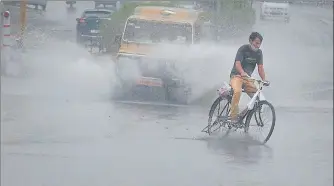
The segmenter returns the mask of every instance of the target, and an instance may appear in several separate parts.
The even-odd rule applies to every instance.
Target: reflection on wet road
[[[108,102],[94,102],[86,103],[61,100],[29,99],[22,97],[4,96],[2,100],[6,112],[2,118],[2,184],[7,185],[112,185],[234,185],[326,185],[330,185],[332,181],[332,133],[333,127],[332,110],[321,110],[321,112],[305,111],[292,111],[281,109],[277,110],[278,122],[273,135],[267,146],[263,146],[257,141],[238,132],[232,133],[228,136],[208,136],[200,131],[206,123],[207,117],[206,111],[199,108],[182,108],[141,105],[119,104]]]
[[[107,95],[109,82],[102,81],[107,78],[97,66],[91,65],[74,55],[67,61],[58,53],[51,53],[46,56],[35,51],[34,55],[41,55],[41,61],[34,75],[39,79],[1,78],[1,186],[37,186],[41,185],[54,186],[118,185],[135,186],[147,185],[158,186],[223,186],[227,185],[244,186],[330,186],[333,182],[333,128],[332,107],[328,107],[332,101],[332,56],[329,44],[313,38],[308,40],[295,37],[302,29],[291,31],[291,26],[283,27],[270,22],[255,26],[265,33],[266,42],[263,47],[268,57],[267,69],[274,85],[266,94],[276,107],[277,122],[273,135],[266,145],[260,145],[259,142],[240,132],[232,132],[227,136],[218,135],[210,136],[200,132],[207,124],[209,104],[204,107],[182,107],[117,103],[110,101]],[[85,2],[77,5],[77,12],[67,15],[63,2],[53,2],[56,8],[46,12],[44,21],[58,21],[66,28],[71,28],[75,25],[65,20],[74,19],[85,6]],[[313,47],[320,55],[319,66],[303,68],[304,73],[287,83],[283,83],[282,74],[295,73],[295,69],[302,63],[312,64],[316,56],[306,54],[305,50]],[[316,86],[325,91],[308,97],[309,105],[303,108],[295,101],[305,85],[310,93]],[[295,40],[296,48],[291,47],[287,49],[275,30],[280,30],[281,34]],[[294,12],[297,16],[290,22],[306,26],[307,19],[302,24],[297,20],[302,20],[301,12],[305,15],[311,11],[305,8]],[[68,43],[63,45],[73,53],[79,53],[84,51]],[[313,29],[318,33],[331,31],[323,25]],[[280,105],[290,93],[293,99],[288,100],[289,104]],[[302,48],[303,42],[312,42],[316,45]],[[313,14],[322,19],[328,15],[324,13]],[[306,31],[302,37],[311,37]],[[82,54],[81,58],[88,58],[88,54]],[[315,98],[322,99],[321,105]],[[314,17],[312,24],[318,24]],[[63,34],[64,39],[70,35]],[[78,63],[67,62],[79,60]],[[59,43],[52,44],[59,47]]]

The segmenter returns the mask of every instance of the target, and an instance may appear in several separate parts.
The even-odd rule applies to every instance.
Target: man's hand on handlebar
[[[265,86],[269,86],[270,84],[270,82],[266,80],[263,80],[263,85]]]
[[[270,82],[266,80],[258,80],[250,76],[245,72],[244,72],[240,74],[243,79],[245,80],[256,81],[260,83],[261,81],[263,84],[263,86],[269,86],[270,84]]]

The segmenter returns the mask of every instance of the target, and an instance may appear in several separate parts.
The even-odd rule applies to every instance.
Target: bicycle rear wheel
[[[264,133],[263,135],[264,139],[263,140],[259,140],[264,144],[269,140],[273,132],[275,125],[276,119],[276,115],[275,110],[272,104],[267,101],[259,101],[257,105],[247,116],[245,124],[245,132],[248,133],[250,128],[253,129],[257,128],[262,131],[263,131],[264,127],[266,127],[270,125],[269,130],[268,132],[262,132]],[[268,115],[270,113],[272,117],[271,119],[267,119],[265,118],[264,109],[267,107],[269,111]],[[253,120],[251,120],[254,115],[255,121]]]
[[[209,112],[208,124],[207,128],[207,132],[209,135],[218,130],[222,127],[224,127],[225,123],[223,123],[227,120],[229,111],[230,109],[230,104],[228,100],[224,98],[220,97],[218,97],[213,103]]]

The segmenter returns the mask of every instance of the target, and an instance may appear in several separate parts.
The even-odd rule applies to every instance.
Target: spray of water
[[[24,69],[28,75],[21,87],[26,92],[33,95],[54,96],[65,99],[88,99],[86,98],[99,99],[108,96],[112,93],[112,85],[117,83],[115,75],[115,65],[110,56],[96,56],[92,55],[85,49],[80,47],[74,43],[54,40],[50,42],[43,44],[43,48],[36,50],[31,50],[24,54]],[[185,79],[192,86],[194,95],[192,99],[198,98],[204,95],[207,91],[228,80],[228,76],[226,76],[229,72],[234,55],[234,51],[237,50],[237,46],[222,46],[218,47],[206,44],[188,47],[166,46],[161,46],[156,48],[157,50],[152,52],[152,57],[156,57],[170,59],[179,59],[175,66],[182,72]],[[130,80],[139,77],[140,73],[138,67],[130,60],[122,62],[124,76]]]
[[[55,41],[51,44],[45,45],[42,50],[30,51],[25,60],[30,77],[25,86],[35,94],[52,95],[67,99],[89,98],[98,99],[108,96],[112,93],[112,84],[116,83],[114,63],[110,56],[98,57],[92,56],[87,50],[77,46],[75,43]],[[263,46],[265,65],[268,79],[272,82],[272,86],[266,92],[268,99],[276,103],[290,103],[301,95],[301,91],[306,91],[307,86],[318,84],[322,82],[330,81],[332,75],[332,71],[328,62],[330,53],[322,48],[309,46],[317,55],[305,55],[305,46],[296,46],[293,48],[291,43],[288,39],[285,43],[274,42],[276,40],[267,36]],[[152,57],[156,57],[170,59],[178,59],[176,66],[182,72],[185,79],[191,86],[193,90],[193,94],[190,100],[194,100],[209,96],[225,82],[229,82],[229,74],[232,67],[236,51],[242,43],[238,44],[203,44],[185,47],[171,46],[167,45],[156,47],[154,52],[152,52]],[[122,73],[133,79],[139,76],[139,68],[130,61],[124,63],[126,71]],[[307,65],[301,68],[305,62],[309,63],[309,61],[316,61],[325,65],[329,65],[327,68]],[[311,86],[308,91],[315,90]],[[303,71],[297,71],[300,67]],[[254,76],[258,76],[256,70]]]
[[[75,43],[59,41],[54,41],[44,45],[42,49],[28,51],[24,57],[24,62],[25,70],[28,75],[24,82],[25,92],[35,95],[50,96],[55,96],[59,98],[70,99],[98,99],[109,94],[114,77],[114,64],[110,57],[95,57],[88,53],[87,50],[77,46]]]
[[[191,85],[192,89],[192,93],[190,100],[195,100],[200,98],[206,94],[206,93],[214,88],[216,89],[223,84],[224,81],[228,81],[230,70],[233,64],[233,59],[238,46],[228,45],[218,45],[211,43],[203,43],[199,45],[187,46],[173,46],[165,45],[157,47],[154,52],[154,56],[167,59],[171,59],[176,60],[176,68],[181,71],[185,81]]]
[[[324,89],[332,92],[333,67],[332,38],[333,31],[331,26],[325,25],[320,21],[313,20],[312,24],[302,16],[294,15],[290,25],[278,22],[258,22],[253,29],[260,32],[264,37],[262,47],[267,78],[271,81],[271,87],[265,90],[266,97],[276,105],[297,105],[305,101],[305,92],[315,93],[316,91]],[[55,40],[44,45],[43,49],[28,52],[24,60],[30,76],[24,86],[31,91],[46,95],[55,95],[65,98],[91,98],[98,99],[111,93],[111,85],[116,83],[114,63],[109,56],[101,57],[95,57],[88,53],[86,49],[79,47],[74,43],[59,41]],[[210,93],[215,92],[224,81],[228,82],[236,51],[240,45],[247,43],[247,37],[234,44],[223,42],[219,44],[213,43],[204,43],[197,45],[184,47],[167,45],[156,47],[152,53],[153,57],[178,59],[177,68],[181,70],[186,81],[190,83],[193,89],[192,100],[215,95]],[[137,67],[128,62],[125,74],[130,78],[134,78],[139,75]],[[327,96],[327,101],[333,98]],[[258,77],[256,70],[254,75]]]

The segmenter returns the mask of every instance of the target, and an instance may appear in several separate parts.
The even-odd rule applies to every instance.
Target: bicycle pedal
[[[202,132],[209,133],[209,126],[207,126],[200,131]]]
[[[244,128],[245,125],[242,123],[238,123],[238,128],[241,128],[239,129]]]
[[[239,129],[244,127],[244,124],[242,123],[237,122],[239,123],[229,123],[228,125],[231,130],[232,126],[234,128]]]
[[[203,130],[200,132],[209,133],[209,131],[203,131]]]
[[[220,121],[218,122],[223,122],[227,121],[228,117],[224,116],[217,116],[216,120]]]
[[[226,124],[229,129],[231,129],[233,126],[234,125],[230,122],[227,122]]]

